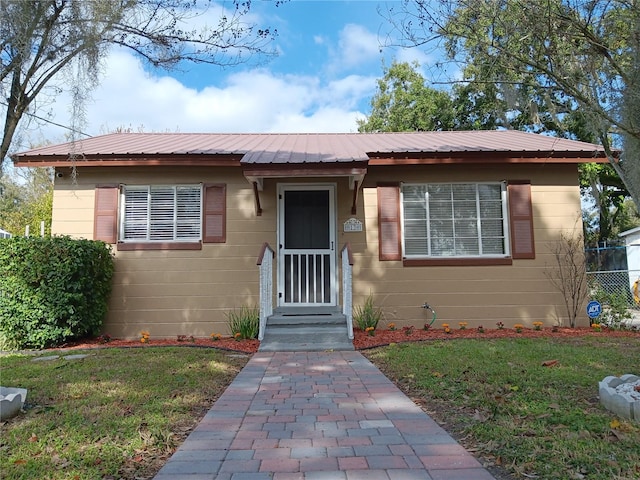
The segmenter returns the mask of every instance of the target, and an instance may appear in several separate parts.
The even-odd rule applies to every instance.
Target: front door
[[[278,291],[278,305],[283,306],[307,306],[336,305],[336,295],[335,226],[334,196],[335,190],[333,185],[279,185],[279,226]]]

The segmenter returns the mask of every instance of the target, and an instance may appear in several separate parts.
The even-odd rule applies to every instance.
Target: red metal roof
[[[16,154],[14,158],[17,164],[35,162],[41,159],[67,159],[70,155],[95,158],[106,157],[140,157],[184,155],[232,155],[241,156],[243,164],[307,164],[366,161],[372,156],[382,156],[394,154],[433,154],[472,152],[500,152],[526,154],[563,154],[585,158],[603,158],[603,147],[594,144],[517,131],[500,130],[496,131],[460,131],[385,133],[341,133],[333,134],[315,133],[269,134],[171,133],[115,133],[83,139],[74,142],[43,147]]]

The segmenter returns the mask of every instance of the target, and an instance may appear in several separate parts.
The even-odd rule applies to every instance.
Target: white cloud
[[[380,46],[377,35],[371,32],[364,27],[356,24],[346,24],[339,33],[339,39],[337,49],[332,54],[333,59],[330,68],[336,71],[342,71],[374,61],[378,61],[381,57]]]
[[[149,132],[179,131],[189,132],[348,132],[357,130],[356,118],[363,117],[357,105],[370,97],[375,89],[375,77],[349,75],[326,82],[315,76],[293,75],[277,75],[266,69],[257,69],[229,74],[222,84],[209,86],[200,90],[188,87],[168,75],[154,75],[145,71],[140,61],[126,51],[118,50],[111,53],[105,63],[105,74],[87,106],[87,124],[83,129],[93,135],[106,133],[120,127]],[[55,120],[59,123],[68,124],[69,97],[61,95],[54,104]],[[64,131],[48,126],[46,136],[56,142],[63,141]]]
[[[422,66],[429,66],[432,62],[432,57],[423,51],[418,48],[403,48],[398,50],[396,57],[397,62],[403,62],[412,63],[416,62]]]

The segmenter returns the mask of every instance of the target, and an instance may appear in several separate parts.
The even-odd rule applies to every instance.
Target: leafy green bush
[[[373,296],[370,294],[365,301],[364,305],[360,306],[359,305],[354,307],[354,320],[356,327],[363,331],[372,326],[374,331],[382,318],[383,314],[382,310],[374,304]]]
[[[239,312],[234,309],[233,311],[227,313],[228,327],[233,337],[241,339],[253,339],[258,337],[259,331],[259,311],[258,307],[248,307],[242,306]]]
[[[0,240],[0,337],[6,345],[15,348],[42,348],[56,346],[70,340],[98,334],[107,311],[114,266],[110,246],[103,242],[62,237],[36,238],[15,237]]]
[[[632,318],[630,292],[625,287],[619,288],[605,289],[602,285],[598,284],[594,293],[593,297],[600,302],[603,308],[601,316],[595,320],[591,319],[591,323],[597,322],[605,324],[613,328],[621,328],[625,326],[627,321]]]

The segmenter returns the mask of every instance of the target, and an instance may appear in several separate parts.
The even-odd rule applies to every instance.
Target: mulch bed
[[[631,337],[640,339],[640,330],[618,330],[604,328],[599,333],[588,327],[551,329],[547,327],[540,330],[526,328],[519,332],[509,328],[499,329],[487,329],[483,332],[471,328],[463,329],[452,329],[449,334],[440,329],[423,330],[415,328],[411,331],[406,329],[399,329],[395,330],[383,329],[376,330],[374,336],[359,330],[354,331],[354,345],[357,350],[364,350],[396,343],[436,340],[453,340],[463,338],[492,339],[497,338],[561,338],[591,336],[622,337]],[[257,352],[259,345],[259,340],[239,340],[229,337],[224,337],[214,341],[209,338],[195,338],[179,339],[177,337],[160,339],[150,338],[143,343],[138,340],[111,339],[107,342],[100,338],[88,339],[67,344],[56,350],[71,350],[93,348],[124,347],[134,347],[143,348],[147,346],[186,346],[206,348],[214,348],[250,354]]]

